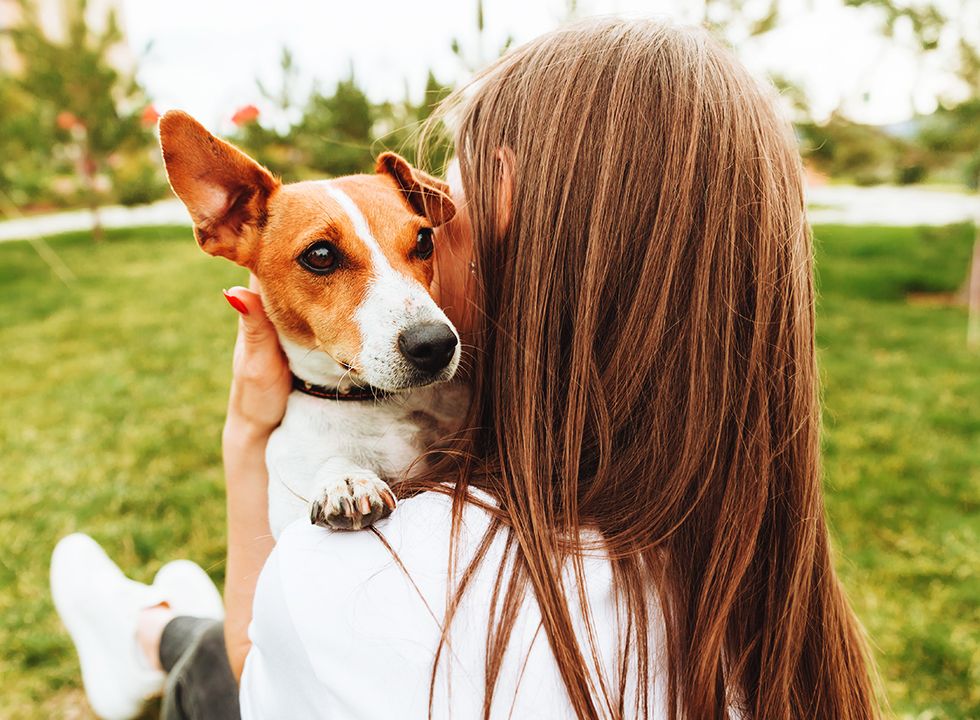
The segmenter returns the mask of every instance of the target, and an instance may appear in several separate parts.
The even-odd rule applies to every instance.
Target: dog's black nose
[[[398,339],[398,346],[404,357],[417,368],[428,373],[433,373],[446,367],[452,359],[458,342],[456,335],[447,324],[439,322],[428,322],[415,325],[402,332]]]

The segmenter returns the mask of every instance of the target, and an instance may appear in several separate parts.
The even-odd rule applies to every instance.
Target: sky
[[[485,0],[485,30],[482,49],[476,31],[474,0],[428,0],[418,3],[384,0],[339,3],[328,0],[278,0],[269,3],[250,0],[122,0],[123,18],[132,51],[140,58],[140,77],[159,111],[182,108],[218,130],[226,129],[235,110],[244,104],[266,105],[254,82],[258,77],[275,88],[282,46],[291,48],[300,71],[300,85],[307,90],[317,82],[326,92],[351,69],[374,101],[420,96],[429,68],[444,82],[463,82],[473,69],[492,59],[509,35],[519,44],[557,26],[565,16],[566,0]],[[783,0],[784,21],[778,29],[758,39],[732,38],[738,55],[759,77],[774,71],[804,86],[818,120],[839,107],[854,120],[878,124],[900,123],[915,113],[932,111],[940,95],[955,94],[948,53],[940,52],[924,60],[911,50],[910,34],[899,31],[891,41],[880,37],[880,18],[873,9],[844,8],[843,0]],[[578,16],[603,15],[670,18],[682,22],[698,22],[703,9],[698,0],[578,0]],[[947,10],[980,31],[980,0],[940,0]],[[467,55],[465,64],[450,51],[453,38],[458,38]],[[746,0],[747,15],[764,6],[768,0]]]

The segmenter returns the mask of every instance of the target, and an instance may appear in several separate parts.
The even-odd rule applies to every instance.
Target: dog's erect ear
[[[393,152],[384,152],[377,158],[376,173],[385,173],[394,178],[410,206],[418,214],[426,218],[435,226],[448,222],[455,215],[456,209],[450,197],[450,189],[446,183],[412,167],[405,159]]]
[[[195,235],[202,249],[213,255],[220,255],[246,267],[252,264],[259,231],[265,222],[268,198],[280,184],[271,173],[232,145],[214,136],[188,114],[178,111],[169,111],[161,118],[159,127],[162,152],[170,185],[189,211],[193,220]]]

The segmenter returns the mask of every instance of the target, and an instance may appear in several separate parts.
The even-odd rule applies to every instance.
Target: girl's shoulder
[[[500,572],[506,572],[512,560],[505,530],[484,542],[492,517],[480,503],[493,505],[489,495],[479,494],[463,506],[457,544],[452,548],[453,498],[445,493],[429,492],[401,501],[391,517],[378,523],[374,531],[332,531],[298,521],[284,530],[264,569],[256,590],[251,637],[253,642],[242,683],[243,707],[254,708],[251,717],[425,717],[428,711],[430,680],[446,617],[447,600],[479,550],[482,560],[469,578],[466,591],[452,619],[450,638],[435,690],[446,716],[473,717],[480,715],[488,640],[488,619],[500,610],[495,599]],[[501,697],[519,695],[517,717],[572,717],[548,642],[540,631],[541,615],[532,591],[522,598],[499,682]],[[571,568],[564,578],[575,622],[583,640],[592,633],[604,662],[613,668],[620,654],[611,571],[607,557],[584,558],[587,592],[594,622],[591,631],[582,619]],[[290,715],[273,712],[284,696],[290,697]],[[535,681],[521,684],[525,673]]]
[[[453,499],[443,493],[429,492],[401,501],[392,516],[378,523],[375,531],[333,531],[298,520],[283,531],[258,580],[249,635],[252,643],[241,686],[242,703],[252,717],[261,717],[286,695],[290,696],[292,717],[345,717],[352,704],[369,699],[377,717],[410,717],[403,705],[389,708],[378,694],[378,678],[383,678],[383,696],[422,710],[427,706],[427,684],[418,680],[427,676],[445,609]],[[491,519],[483,509],[467,503],[459,536],[459,555],[464,563],[485,533]]]

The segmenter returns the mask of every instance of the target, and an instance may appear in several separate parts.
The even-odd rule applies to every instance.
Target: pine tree
[[[106,190],[98,181],[109,174],[109,158],[113,153],[150,147],[153,141],[152,134],[141,123],[141,115],[146,103],[145,94],[133,75],[118,68],[110,58],[124,39],[114,11],[108,12],[104,30],[96,31],[86,23],[87,0],[64,0],[64,37],[56,39],[46,35],[31,0],[19,0],[22,16],[21,23],[9,31],[22,66],[17,82],[36,99],[38,121],[56,129],[55,140],[64,152],[74,158],[87,205],[93,213],[93,236],[99,241],[103,235],[98,210],[105,200]]]
[[[42,193],[44,184],[49,175],[47,166],[54,135],[53,119],[50,126],[38,123],[36,102],[9,74],[0,69],[0,217],[17,215],[17,209],[37,200]]]
[[[357,82],[352,68],[348,76],[338,83],[332,95],[324,95],[316,88],[309,98],[303,117],[293,130],[292,139],[305,153],[311,168],[332,175],[340,175],[372,171],[374,156],[372,147],[373,133],[377,111]]]

